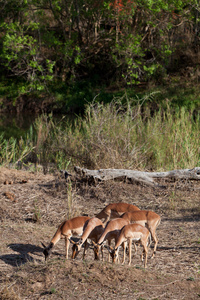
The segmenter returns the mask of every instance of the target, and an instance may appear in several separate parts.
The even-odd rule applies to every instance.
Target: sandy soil
[[[74,175],[68,183],[57,174],[49,175],[0,168],[0,235],[1,239],[0,248],[0,299],[112,299],[200,299],[200,182],[194,181],[176,181],[164,180],[160,183],[167,187],[164,189],[154,188],[117,181],[112,181],[90,185]],[[131,266],[118,264],[112,264],[107,261],[94,261],[92,249],[89,250],[85,260],[81,260],[81,254],[74,260],[65,260],[64,240],[62,240],[56,245],[49,260],[45,263],[41,243],[48,244],[58,226],[64,219],[77,215],[87,214],[92,217],[110,202],[123,202],[132,203],[143,209],[152,210],[161,215],[161,222],[157,230],[157,235],[159,239],[158,250],[154,259],[148,259],[147,269],[144,268],[140,259],[141,249],[133,257]],[[149,258],[152,251],[152,247],[149,251]]]

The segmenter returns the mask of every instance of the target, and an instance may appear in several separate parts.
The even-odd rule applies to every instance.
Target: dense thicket
[[[85,81],[93,86],[109,86],[113,84],[122,87],[150,81],[165,82],[168,78],[169,74],[177,72],[198,80],[199,64],[199,12],[200,8],[199,1],[161,0],[155,1],[149,0],[34,0],[5,0],[0,2],[1,15],[0,20],[1,35],[0,44],[0,73],[4,94],[9,93],[4,88],[12,87],[12,99],[16,99],[20,95],[41,91],[48,92],[55,95],[59,93],[59,89],[63,89],[65,94],[70,94],[69,90],[76,83],[82,83],[79,90],[83,92]]]

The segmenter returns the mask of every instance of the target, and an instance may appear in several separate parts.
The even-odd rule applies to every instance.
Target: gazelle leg
[[[143,250],[145,258],[144,266],[146,269],[147,264],[147,260],[148,248],[144,243],[143,246],[144,250]]]
[[[151,235],[153,239],[155,244],[154,243],[154,248],[153,253],[151,257],[151,260],[153,258],[156,253],[156,252],[158,241],[155,231],[154,231],[150,233],[152,234]]]
[[[87,239],[84,244],[84,248],[83,255],[82,259],[84,260],[86,254],[89,247],[89,242],[88,244]]]
[[[119,252],[119,246],[116,253],[117,255],[116,259],[117,263],[120,263]],[[115,240],[115,244],[116,246],[117,239],[116,237]],[[122,246],[123,248],[123,244],[122,242]]]
[[[137,247],[135,242],[134,241],[135,254],[136,256],[137,252]]]
[[[123,244],[122,242],[123,250],[123,259],[122,264],[126,263],[125,262],[126,253],[127,243],[126,240]]]
[[[68,259],[68,255],[69,247],[70,244],[69,237],[65,237],[65,241],[66,255],[66,259]]]
[[[108,251],[108,262],[110,262],[110,253]],[[111,240],[108,240],[108,246],[110,247],[111,244]]]
[[[128,265],[132,264],[131,263],[131,258],[132,252],[131,254],[132,243],[132,239],[129,239],[129,261]]]
[[[145,251],[143,246],[143,250],[141,256],[141,260],[143,263]]]
[[[101,249],[102,261],[104,261],[103,250],[103,246],[102,244]],[[109,256],[110,258],[110,255]]]
[[[119,257],[119,246],[118,249],[116,251],[116,257],[114,261],[115,262],[116,260],[118,264],[120,262]]]

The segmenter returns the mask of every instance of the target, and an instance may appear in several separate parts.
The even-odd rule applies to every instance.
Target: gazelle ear
[[[80,238],[76,244],[79,245],[83,244],[82,243],[82,239]]]
[[[75,245],[78,244],[76,242],[71,239],[69,239],[70,243],[71,243]]]
[[[41,243],[44,249],[45,248],[46,248],[45,244],[41,242]]]
[[[112,246],[104,245],[105,248],[108,249],[108,250],[110,253],[115,249],[111,247]]]
[[[92,242],[93,246],[97,246],[97,245],[92,239],[91,242]]]

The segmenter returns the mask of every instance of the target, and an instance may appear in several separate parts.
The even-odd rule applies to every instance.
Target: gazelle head
[[[45,257],[45,262],[50,255],[52,250],[52,249],[54,245],[53,243],[50,243],[49,246],[45,246],[45,244],[41,243],[43,247],[44,248],[43,253]]]
[[[112,262],[115,263],[118,256],[118,248],[114,249],[116,248],[113,248],[110,246],[105,245],[104,247],[108,249],[109,252],[112,259]]]
[[[102,245],[98,244],[93,241],[92,240],[94,254],[95,258],[95,260],[99,260],[100,258],[99,254],[100,250],[100,249]]]
[[[74,259],[76,258],[81,249],[82,245],[82,239],[81,239],[77,242],[75,242],[71,239],[68,240],[73,244],[72,249],[72,257],[70,258]]]

